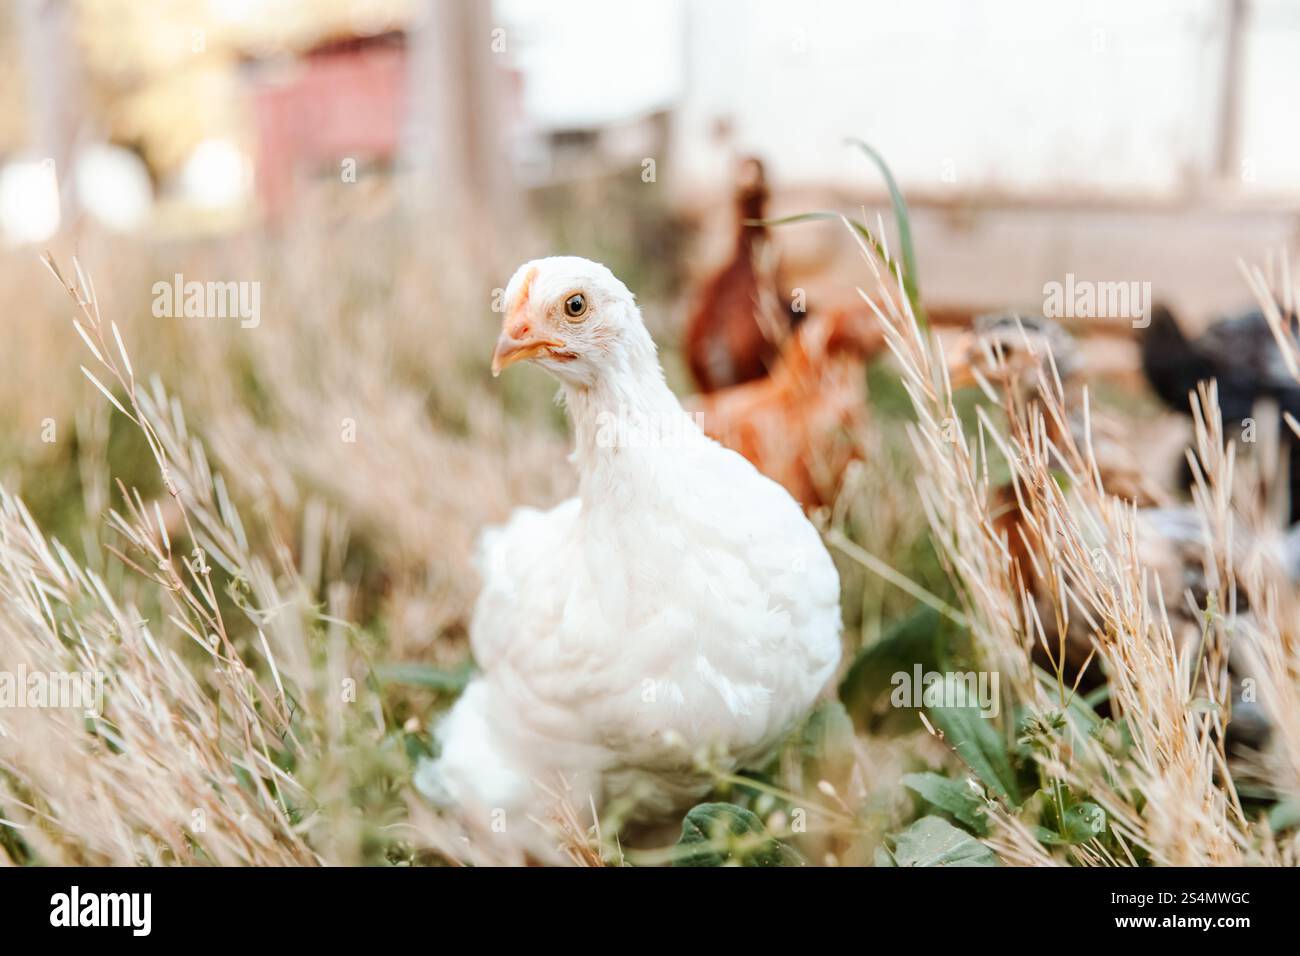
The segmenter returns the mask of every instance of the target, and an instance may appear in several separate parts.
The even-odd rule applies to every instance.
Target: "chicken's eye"
[[[564,311],[567,316],[571,318],[577,318],[582,316],[587,310],[587,305],[584,295],[575,293],[566,299],[564,305]]]

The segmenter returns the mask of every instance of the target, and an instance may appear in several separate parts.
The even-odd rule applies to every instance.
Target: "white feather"
[[[537,848],[537,840],[519,833],[547,799],[538,784],[551,787],[562,774],[579,807],[625,797],[647,815],[678,809],[706,792],[710,779],[696,768],[702,754],[728,769],[760,761],[805,716],[839,663],[841,630],[838,575],[818,533],[789,494],[741,457],[702,435],[666,386],[652,343],[629,292],[605,268],[581,259],[548,259],[520,268],[506,295],[517,296],[524,270],[533,269],[529,297],[544,323],[550,299],[560,299],[576,281],[595,300],[584,361],[552,369],[560,379],[575,432],[579,495],[547,511],[519,508],[505,525],[483,533],[477,560],[483,584],[471,623],[471,645],[481,671],[437,730],[440,758],[421,774],[422,788],[470,815],[501,812],[517,844]],[[609,414],[674,420],[671,446],[601,440],[600,424]]]

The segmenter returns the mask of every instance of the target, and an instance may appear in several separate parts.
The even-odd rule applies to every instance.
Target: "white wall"
[[[1255,0],[1254,28],[1248,36],[1245,61],[1240,155],[1243,176],[1254,176],[1254,183],[1247,183],[1247,188],[1264,192],[1300,193],[1300,5],[1291,0]]]
[[[869,185],[877,181],[862,159],[839,145],[848,134],[867,139],[883,151],[904,183],[914,189],[1043,193],[1072,188],[1123,194],[1175,195],[1185,183],[1206,180],[1214,168],[1226,0],[930,0],[853,2],[849,0],[554,0],[545,4],[499,0],[498,9],[517,42],[514,55],[527,76],[526,107],[544,125],[602,121],[674,102],[679,108],[677,152],[665,172],[681,183],[716,183],[730,166],[710,132],[718,118],[731,118],[737,147],[766,155],[780,180]],[[1255,0],[1246,43],[1240,154],[1247,192],[1300,192],[1300,6],[1287,0]]]
[[[926,187],[999,187],[1017,191],[1040,191],[1067,185],[1126,190],[1173,190],[1184,165],[1201,161],[1211,148],[1219,51],[1210,34],[1214,0],[1173,3],[1125,0],[1043,3],[1036,0],[924,0],[912,3],[848,3],[813,0],[796,5],[769,0],[691,4],[691,80],[682,107],[682,162],[702,172],[711,164],[699,135],[716,115],[733,115],[740,145],[773,155],[783,179],[873,179],[860,158],[838,146],[846,134],[866,139],[882,151],[905,184]]]
[[[530,120],[542,128],[590,125],[616,121],[670,105],[681,96],[685,62],[682,0],[655,0],[649,3],[621,0],[496,0],[496,10],[504,25],[511,62],[525,75],[524,106]]]

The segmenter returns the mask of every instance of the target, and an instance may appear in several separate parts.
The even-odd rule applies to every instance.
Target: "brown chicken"
[[[834,502],[845,467],[861,455],[859,437],[866,405],[864,364],[884,347],[883,333],[866,312],[835,310],[808,318],[788,340],[768,377],[697,397],[690,407],[702,415],[702,426],[707,434],[748,458],[764,474],[782,484],[807,509]]]
[[[756,158],[747,158],[740,163],[736,187],[736,240],[730,261],[698,290],[689,314],[686,332],[686,348],[690,369],[700,391],[707,393],[764,377],[778,354],[781,344],[802,317],[782,291],[773,259],[767,226],[753,223],[764,219],[768,194],[763,164]]]

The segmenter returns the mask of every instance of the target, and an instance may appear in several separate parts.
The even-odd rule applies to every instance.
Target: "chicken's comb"
[[[512,316],[518,314],[525,306],[529,300],[532,284],[538,272],[538,268],[534,266],[527,271],[524,276],[514,302],[507,313]]]

